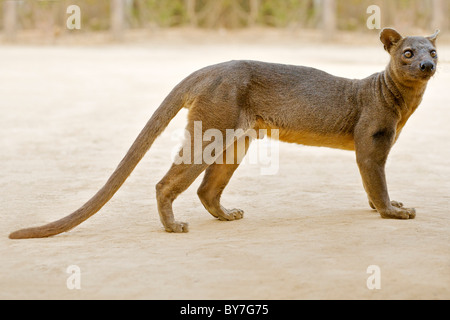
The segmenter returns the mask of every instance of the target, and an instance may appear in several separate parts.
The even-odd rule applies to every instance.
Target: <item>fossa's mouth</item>
[[[418,73],[417,73],[412,76],[416,79],[426,81],[430,79],[435,75],[436,69],[434,66],[433,70],[425,71]]]

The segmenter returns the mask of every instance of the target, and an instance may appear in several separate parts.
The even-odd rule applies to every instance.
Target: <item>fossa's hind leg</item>
[[[173,164],[171,168],[160,182],[156,186],[156,195],[159,215],[162,223],[166,231],[179,233],[184,232],[188,232],[188,224],[184,222],[179,222],[175,220],[172,208],[172,204],[178,195],[187,189],[198,176],[202,172],[206,169],[207,165],[205,164]]]
[[[175,220],[172,208],[172,204],[179,194],[186,190],[195,180],[208,166],[203,160],[202,152],[206,145],[203,141],[202,137],[195,137],[193,134],[202,135],[202,131],[195,132],[195,125],[193,121],[189,121],[186,129],[187,135],[185,141],[178,154],[179,158],[174,162],[169,170],[166,174],[156,186],[156,195],[158,210],[162,224],[167,232],[174,232],[179,233],[184,232],[188,232],[188,223],[176,221]],[[200,147],[195,145],[200,143]]]
[[[246,153],[251,141],[244,136],[227,149],[227,151],[234,149],[233,157],[229,157],[227,162],[227,152],[222,155],[222,164],[214,163],[207,168],[201,185],[198,190],[198,195],[203,205],[209,213],[220,220],[227,221],[235,220],[243,218],[244,211],[239,209],[233,209],[229,210],[225,208],[220,204],[220,200],[222,193],[233,174],[238,167]],[[248,143],[245,142],[246,139]]]
[[[194,135],[203,134],[205,127],[201,130],[195,130],[196,125],[193,121],[189,121],[187,128],[191,136],[186,139],[185,143],[179,153],[180,159],[183,159],[180,164],[174,163],[166,174],[156,187],[156,195],[159,213],[161,221],[166,231],[179,233],[184,232],[188,232],[188,224],[184,222],[179,222],[175,220],[172,208],[172,204],[178,195],[187,189],[204,170],[211,164],[212,168],[208,172],[207,176],[212,178],[210,183],[205,185],[203,190],[211,188],[219,197],[225,186],[238,165],[239,161],[235,158],[236,162],[229,165],[225,164],[221,165],[213,162],[217,157],[226,157],[226,152],[222,152],[228,146],[224,143],[228,139],[225,137],[222,142],[216,141],[203,141],[202,137],[195,137]],[[238,218],[242,218],[242,213],[234,212],[228,212],[228,216],[223,209],[222,211],[212,211],[218,212],[217,217],[229,221],[231,217]],[[204,204],[207,203],[210,209],[216,208],[217,206],[205,192],[205,197],[201,199]],[[206,158],[209,150],[220,150],[214,155]],[[235,140],[231,140],[230,147],[233,148]],[[236,136],[237,141],[246,137]],[[191,155],[182,154],[189,151]],[[216,147],[211,149],[212,142]],[[218,131],[225,132],[224,128]],[[235,157],[239,156],[236,151]],[[225,168],[224,171],[218,168]],[[245,132],[242,128],[240,132]],[[200,143],[200,147],[196,146]],[[208,150],[204,149],[208,146]]]

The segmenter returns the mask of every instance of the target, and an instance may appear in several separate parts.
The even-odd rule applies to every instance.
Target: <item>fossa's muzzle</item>
[[[433,73],[435,71],[436,67],[435,63],[429,60],[425,61],[420,63],[420,68],[422,72],[431,73]]]

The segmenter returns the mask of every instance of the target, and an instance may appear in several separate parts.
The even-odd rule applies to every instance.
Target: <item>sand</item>
[[[391,198],[417,209],[417,219],[407,221],[385,220],[369,208],[353,152],[285,144],[279,144],[279,167],[274,175],[261,175],[261,165],[245,163],[237,170],[223,196],[225,207],[244,209],[245,219],[231,222],[216,221],[203,207],[196,194],[201,177],[175,201],[174,210],[176,219],[189,222],[190,232],[186,234],[171,234],[164,232],[157,213],[154,187],[169,168],[179,133],[186,123],[186,111],[180,112],[112,200],[96,215],[71,231],[51,238],[14,241],[7,234],[19,228],[46,223],[71,213],[92,196],[106,181],[154,110],[181,79],[202,66],[233,59],[250,59],[313,66],[339,76],[361,78],[384,69],[388,59],[375,34],[362,45],[310,42],[306,44],[296,34],[282,39],[251,37],[240,39],[219,33],[210,40],[176,36],[123,44],[37,46],[33,45],[3,45],[0,49],[0,162],[0,218],[0,299],[450,299],[450,209],[450,129],[450,73],[449,46],[441,46],[439,72],[431,81],[421,106],[408,122],[390,155],[386,169]],[[70,273],[70,266],[80,273]]]

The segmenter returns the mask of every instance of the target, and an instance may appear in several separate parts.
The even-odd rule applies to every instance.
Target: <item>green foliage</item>
[[[123,13],[126,26],[130,28],[144,28],[150,26],[165,28],[185,26],[189,25],[202,28],[243,28],[251,26],[266,26],[282,28],[288,27],[309,28],[317,28],[321,26],[321,15],[323,0],[123,0],[125,4]],[[337,27],[342,30],[361,30],[366,28],[367,12],[367,7],[371,5],[379,5],[382,11],[382,25],[389,25],[412,26],[420,28],[428,28],[432,21],[432,8],[433,0],[336,0]],[[71,4],[79,5],[82,13],[82,26],[88,30],[107,30],[110,26],[111,0],[22,0],[17,2],[18,21],[22,28],[36,28],[53,16],[54,23],[63,21],[66,7]],[[441,12],[447,17],[450,13],[450,1],[443,1]],[[3,6],[0,4],[0,23],[3,17]]]
[[[168,1],[154,0],[146,0],[141,8],[134,7],[135,11],[135,15],[139,9],[144,10],[150,13],[149,16],[152,21],[156,24],[162,27],[171,27],[183,25],[187,19],[187,14],[185,8],[185,2],[182,0],[172,0]]]

